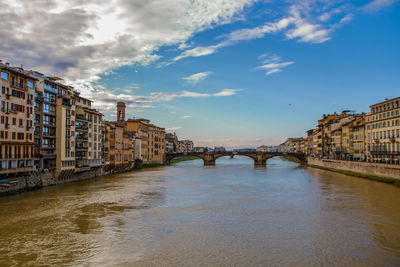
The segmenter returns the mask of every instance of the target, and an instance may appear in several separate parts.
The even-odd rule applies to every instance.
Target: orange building
[[[0,63],[0,84],[1,88],[0,95],[1,110],[0,123],[0,176],[22,175],[34,171],[33,159],[34,155],[34,133],[33,129],[34,111],[34,103],[35,83],[37,79],[24,73],[23,69],[8,66]]]

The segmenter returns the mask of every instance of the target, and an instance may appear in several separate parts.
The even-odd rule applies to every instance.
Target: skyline
[[[194,1],[190,4],[183,1],[150,1],[141,4],[117,0],[100,6],[93,2],[86,4],[49,1],[32,4],[21,1],[7,1],[0,3],[1,17],[14,16],[22,19],[19,24],[2,21],[0,59],[48,74],[60,76],[81,91],[82,95],[91,98],[107,119],[115,119],[115,103],[121,99],[127,103],[127,117],[146,118],[185,139],[193,139],[197,145],[221,145],[232,147],[278,144],[288,137],[304,136],[306,130],[315,127],[314,123],[322,114],[349,109],[359,112],[368,112],[368,107],[387,98],[397,97],[400,78],[398,74],[400,35],[399,2],[387,0],[363,1],[290,1],[278,4],[273,1]]]

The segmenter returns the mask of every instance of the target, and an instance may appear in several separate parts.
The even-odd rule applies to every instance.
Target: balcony
[[[43,98],[44,102],[46,102],[50,104],[55,105],[56,103],[56,99],[50,98],[44,98],[44,100]]]
[[[56,154],[50,153],[48,154],[43,154],[40,156],[44,159],[55,159],[56,158]]]
[[[63,101],[62,102],[63,107],[64,106],[71,107],[72,105],[70,103]]]
[[[76,120],[81,121],[90,122],[93,121],[89,118],[84,117],[86,116],[80,115],[76,115]]]
[[[87,141],[88,139],[89,138],[80,135],[76,135],[75,139],[76,137],[76,140],[80,140]]]
[[[16,88],[24,90],[28,91],[27,90],[29,89],[26,85],[14,83],[11,83],[10,86]]]
[[[88,127],[81,125],[76,125],[75,129],[76,127],[76,130],[84,131],[88,131]]]
[[[80,145],[76,145],[76,150],[79,151],[88,150],[88,147],[86,146]]]
[[[400,155],[400,151],[383,151],[373,150],[369,152],[373,155]]]
[[[56,149],[56,146],[54,145],[42,145],[41,149],[45,150],[49,149],[52,150]]]
[[[55,116],[56,114],[56,112],[51,110],[43,110],[43,113],[50,115],[51,115]]]
[[[49,138],[56,138],[56,134],[55,133],[51,133],[45,132],[41,135],[44,137]]]
[[[44,100],[42,99],[44,99],[42,95],[36,95],[35,98],[35,100],[42,101]]]

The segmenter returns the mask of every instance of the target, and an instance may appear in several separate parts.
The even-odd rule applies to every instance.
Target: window
[[[33,82],[31,81],[27,81],[27,85],[29,88],[33,88]]]
[[[8,80],[8,73],[4,72],[0,72],[0,75],[1,79]]]

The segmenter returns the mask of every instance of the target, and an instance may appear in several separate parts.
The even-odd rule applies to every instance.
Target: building
[[[178,151],[176,152],[181,153],[185,153],[186,146],[184,142],[182,141],[178,141]]]
[[[1,83],[0,100],[1,105],[0,128],[0,176],[19,176],[31,173],[34,169],[34,164],[33,160],[34,156],[34,96],[37,79],[27,74],[20,68],[11,67],[7,64],[0,64],[0,79]]]
[[[322,133],[321,129],[317,128],[315,129],[313,129],[312,138],[312,154],[313,156],[322,157],[323,153],[322,144],[323,142],[322,137]]]
[[[165,147],[166,153],[176,153],[178,149],[178,139],[175,133],[174,134],[170,133],[166,133],[165,136]]]
[[[113,162],[115,159],[115,142],[114,138],[115,132],[115,127],[113,124],[106,121],[102,121],[101,127],[102,129],[102,152],[103,168],[106,173],[111,172],[111,171],[113,167]],[[113,143],[113,148],[111,148],[111,143]]]
[[[366,157],[368,162],[379,162],[399,164],[400,162],[400,97],[392,99],[385,99],[385,101],[370,106],[370,111],[366,117]]]
[[[72,87],[66,94],[61,95],[57,98],[56,115],[56,155],[57,153],[56,162],[56,176],[58,180],[67,180],[72,177],[75,171],[76,161],[75,130],[76,112],[75,97]]]
[[[117,102],[117,120],[116,124],[124,126],[124,131],[134,133],[137,138],[141,140],[141,158],[144,163],[156,163],[163,164],[165,157],[165,129],[151,124],[149,120],[143,119],[129,119],[125,122],[125,113],[126,105],[122,102]]]
[[[226,152],[226,151],[225,147],[215,147],[213,151],[216,152]]]
[[[302,138],[288,138],[286,141],[278,146],[278,152],[287,153],[304,153],[305,145],[305,140]]]
[[[193,152],[194,145],[193,141],[189,140],[182,140],[182,142],[184,145],[184,152],[187,153]]]
[[[101,135],[102,137],[101,128],[103,114],[94,109],[91,108],[92,101],[83,97],[77,92],[74,93],[76,101],[75,131],[76,167],[76,172],[89,170],[93,168],[100,168],[102,165],[102,152]]]

